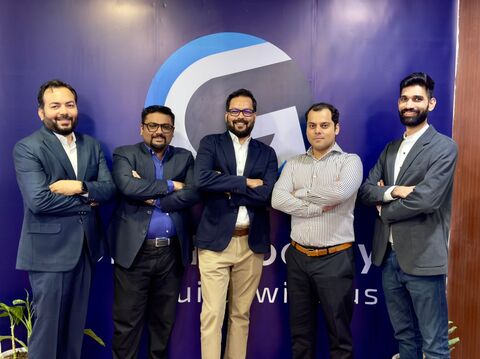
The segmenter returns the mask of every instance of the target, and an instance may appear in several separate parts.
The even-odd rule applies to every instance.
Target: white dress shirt
[[[239,140],[239,139],[236,135],[229,131],[229,133],[232,139],[235,153],[236,162],[237,176],[243,176],[244,171],[247,157],[248,153],[248,148],[251,137],[248,137],[242,145]],[[245,206],[240,206],[237,217],[236,227],[249,227],[249,219],[248,212]]]

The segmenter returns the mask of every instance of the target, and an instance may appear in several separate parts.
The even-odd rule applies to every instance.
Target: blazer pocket
[[[60,232],[61,230],[61,224],[57,224],[47,223],[44,224],[40,223],[33,223],[28,226],[28,230],[26,230],[30,233],[35,233],[52,234],[56,234]]]

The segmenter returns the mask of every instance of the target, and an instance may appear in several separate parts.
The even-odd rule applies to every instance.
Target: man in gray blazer
[[[15,144],[13,154],[17,181],[23,197],[24,217],[17,259],[17,269],[27,270],[32,288],[36,318],[29,344],[29,359],[80,358],[93,265],[103,256],[102,231],[97,205],[113,197],[115,188],[99,143],[91,137],[74,131],[78,121],[77,92],[69,85],[57,79],[43,83],[38,93],[38,114],[43,123],[42,128]]]
[[[175,318],[177,300],[184,269],[191,261],[192,253],[192,223],[189,217],[189,208],[200,199],[193,185],[193,172],[194,160],[190,151],[170,145],[174,132],[174,115],[169,107],[154,105],[146,108],[142,111],[140,133],[144,140],[134,145],[123,146],[116,149],[113,155],[113,178],[122,196],[109,227],[109,243],[111,254],[115,261],[114,275],[115,291],[113,314],[114,325],[113,350],[113,357],[120,359],[136,358],[145,321],[148,321],[149,337],[149,359],[167,358],[167,346]]]
[[[360,190],[360,198],[365,204],[375,206],[378,212],[375,227],[372,251],[373,263],[382,267],[382,280],[388,312],[399,346],[400,358],[405,359],[422,359],[422,351],[428,359],[449,358],[448,337],[448,317],[445,285],[447,270],[448,244],[454,171],[457,157],[457,147],[453,140],[437,132],[427,121],[428,113],[435,108],[436,100],[433,96],[434,82],[426,73],[413,73],[401,81],[398,108],[401,122],[407,127],[402,139],[388,143]]]

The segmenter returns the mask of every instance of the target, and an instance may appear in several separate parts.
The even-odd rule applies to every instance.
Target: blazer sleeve
[[[359,190],[359,197],[362,203],[368,206],[374,206],[383,203],[384,193],[390,187],[386,186],[382,187],[377,184],[380,180],[386,181],[385,174],[386,162],[386,158],[389,146],[388,144],[381,154],[379,158],[374,166],[370,171],[368,176],[364,183],[361,186]]]
[[[218,171],[215,166],[217,154],[215,152],[216,149],[214,136],[206,136],[201,140],[196,159],[195,166],[195,183],[198,188],[204,191],[226,193],[245,193],[247,189],[246,182],[246,177],[242,176],[232,175]]]
[[[189,207],[200,201],[200,196],[197,190],[194,185],[194,160],[192,154],[188,154],[185,166],[187,167],[187,173],[184,181],[185,187],[181,190],[172,192],[166,195],[161,199],[160,203],[160,207],[163,212],[173,212],[181,210]]]
[[[134,150],[122,147],[116,149],[113,154],[113,165],[112,172],[114,181],[121,194],[130,199],[141,201],[162,197],[169,193],[168,185],[165,179],[160,180],[143,178],[137,178],[133,177],[132,172],[135,168],[134,163]]]
[[[101,148],[98,142],[95,147],[96,155],[98,162],[98,173],[96,181],[85,181],[88,191],[88,199],[97,202],[104,202],[110,200],[114,195],[116,191],[116,188],[106,162],[105,157]]]
[[[15,145],[13,152],[14,163],[17,181],[24,200],[24,204],[29,210],[35,214],[60,215],[72,215],[82,211],[90,211],[91,207],[87,204],[78,196],[67,196],[55,194],[50,191],[48,179],[45,169],[36,153],[35,149],[31,146],[24,142],[20,142]]]
[[[245,193],[231,193],[230,202],[232,206],[265,206],[270,204],[271,195],[275,184],[278,177],[277,160],[276,154],[273,148],[269,147],[264,147],[267,149],[266,154],[268,156],[266,172],[262,179],[264,185],[253,188],[246,187]]]
[[[396,200],[382,206],[381,214],[381,218],[384,223],[392,223],[410,218],[418,215],[422,213],[432,213],[440,208],[449,194],[452,186],[457,156],[457,145],[451,140],[450,145],[441,142],[442,146],[437,146],[435,150],[435,159],[430,165],[425,175],[423,180],[416,185],[414,191],[404,199]]]

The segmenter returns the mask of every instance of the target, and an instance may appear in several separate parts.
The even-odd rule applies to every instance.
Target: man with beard
[[[175,117],[170,108],[153,104],[142,111],[140,133],[144,140],[136,144],[117,148],[113,155],[113,178],[121,195],[121,199],[109,227],[109,243],[111,254],[115,261],[114,274],[114,304],[113,309],[114,331],[112,349],[114,358],[123,359],[136,358],[145,321],[148,323],[149,339],[149,358],[156,359],[167,358],[167,346],[175,318],[177,300],[184,269],[191,261],[192,245],[192,227],[189,214],[189,208],[200,199],[193,185],[193,174],[194,160],[190,151],[169,145],[174,135],[174,121]]]
[[[331,359],[353,359],[353,343],[350,325],[353,314],[354,300],[353,282],[355,267],[353,247],[354,238],[353,215],[357,191],[361,184],[363,171],[361,160],[357,155],[344,152],[336,142],[336,138],[340,131],[339,112],[333,105],[326,103],[315,103],[305,113],[307,138],[311,146],[307,152],[288,160],[277,183],[274,188],[272,198],[272,207],[291,215],[291,244],[286,251],[288,295],[292,349],[292,359],[312,359],[316,357],[316,333],[318,307],[322,311],[328,331],[330,354]]]
[[[454,173],[457,156],[457,146],[451,139],[437,132],[427,121],[428,113],[435,108],[436,100],[433,96],[434,82],[426,73],[413,73],[401,81],[398,108],[401,122],[407,127],[402,140],[393,141],[386,146],[360,190],[360,197],[365,204],[376,206],[378,214],[376,221],[372,250],[372,262],[382,268],[382,280],[388,312],[399,346],[400,358],[405,359],[422,359],[422,350],[428,359],[450,358],[448,344],[448,318],[446,296],[446,281],[451,203]]]
[[[225,133],[205,136],[200,143],[195,166],[195,178],[198,188],[203,191],[205,204],[197,232],[196,243],[198,251],[203,304],[201,314],[201,345],[202,357],[206,359],[220,359],[221,353],[222,331],[228,291],[228,328],[224,358],[241,359],[246,357],[250,307],[260,280],[264,256],[270,250],[269,235],[269,214],[268,207],[272,190],[277,177],[277,157],[272,148],[250,137],[255,122],[256,114],[256,101],[250,90],[240,89],[230,94],[226,101],[225,119],[227,128]]]
[[[44,127],[15,144],[13,154],[17,181],[23,197],[24,217],[17,259],[17,269],[27,270],[33,293],[33,301],[36,318],[29,343],[29,358],[80,358],[93,265],[103,256],[102,229],[98,212],[98,205],[114,196],[115,188],[99,143],[91,137],[74,131],[77,124],[77,92],[69,85],[57,79],[43,83],[38,93],[38,113]]]

